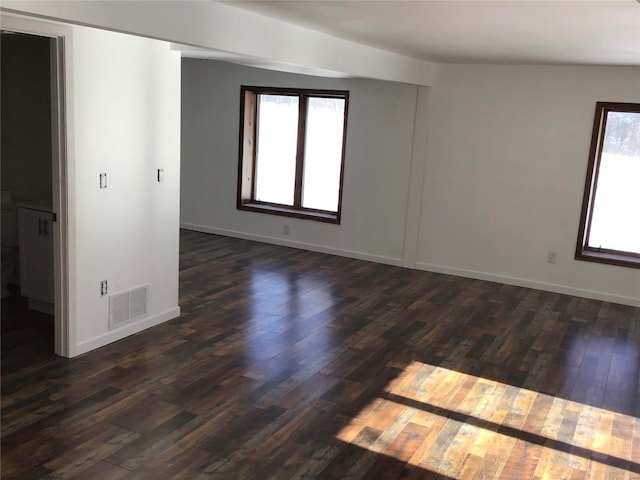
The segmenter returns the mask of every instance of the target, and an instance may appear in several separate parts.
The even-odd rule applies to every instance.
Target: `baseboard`
[[[615,303],[637,307],[640,307],[640,298],[628,297],[602,292],[581,289],[550,283],[542,282],[521,278],[488,273],[484,272],[454,268],[418,262],[415,268],[420,270],[494,282],[540,290],[597,300]]]
[[[414,268],[420,270],[500,283],[563,294],[632,306],[640,308],[640,298],[620,296],[608,293],[570,287],[562,285],[509,276],[443,266],[425,263],[417,262]],[[403,259],[374,255],[356,251],[337,249],[320,245],[293,241],[279,238],[205,226],[187,223],[181,223],[180,227],[184,229],[249,240],[324,253],[397,266],[403,266]]]
[[[108,332],[104,334],[86,341],[79,343],[76,347],[74,356],[82,354],[101,347],[159,324],[180,316],[180,307],[176,307],[160,314],[145,318],[139,321]]]
[[[187,223],[181,223],[180,226],[183,229],[213,234],[230,237],[295,248],[345,257],[375,262],[395,266],[403,266],[402,259],[377,255],[356,251],[332,248],[321,245],[295,241],[274,237],[252,234],[231,230],[210,227],[206,226]]]

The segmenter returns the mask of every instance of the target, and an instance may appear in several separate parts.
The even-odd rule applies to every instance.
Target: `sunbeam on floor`
[[[362,410],[336,435],[337,439],[377,453],[393,457],[416,467],[453,478],[495,478],[501,474],[508,478],[599,479],[611,478],[632,480],[640,478],[640,420],[634,417],[443,368],[413,361],[404,370],[402,374],[392,381],[380,396],[372,401]]]

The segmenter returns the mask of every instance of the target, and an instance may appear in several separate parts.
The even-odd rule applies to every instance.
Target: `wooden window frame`
[[[241,86],[240,99],[239,158],[237,196],[237,209],[242,210],[298,218],[314,220],[327,223],[340,224],[341,220],[343,186],[349,98],[349,92],[340,90],[325,90],[246,86]],[[299,99],[296,164],[293,206],[259,201],[255,199],[255,184],[258,105],[258,96],[264,94],[294,96]],[[305,158],[305,133],[307,117],[307,104],[310,97],[343,99],[345,103],[342,147],[338,197],[338,207],[336,212],[306,208],[302,206],[303,173]]]
[[[580,260],[614,265],[635,268],[640,268],[640,254],[635,252],[629,252],[610,249],[595,248],[588,245],[593,214],[593,207],[595,200],[605,133],[607,117],[609,112],[629,112],[640,113],[640,104],[630,103],[597,102],[595,112],[590,149],[590,153],[585,184],[578,237],[575,254],[575,259]]]

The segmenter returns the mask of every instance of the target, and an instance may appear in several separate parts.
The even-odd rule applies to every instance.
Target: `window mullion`
[[[305,147],[305,135],[307,112],[308,95],[300,95],[299,100],[298,130],[297,135],[297,143],[296,166],[295,176],[294,197],[294,209],[302,209],[302,190]]]

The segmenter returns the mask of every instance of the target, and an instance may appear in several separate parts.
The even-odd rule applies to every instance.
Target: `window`
[[[241,93],[239,162],[237,209],[311,219],[332,223],[340,223],[342,186],[348,101],[348,91],[329,91],[256,87],[242,86]]]
[[[576,253],[576,259],[640,268],[640,104],[597,102],[590,153]]]

